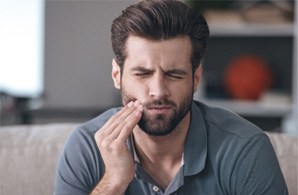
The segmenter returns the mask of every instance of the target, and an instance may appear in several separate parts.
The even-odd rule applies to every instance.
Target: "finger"
[[[131,108],[133,106],[134,102],[130,102],[125,106],[118,112],[114,115],[106,122],[102,128],[106,128],[110,126],[116,122],[114,121],[116,121],[128,111],[130,107]]]
[[[132,106],[131,106],[126,109],[125,109],[118,115],[113,116],[113,118],[110,122],[109,120],[109,124],[107,125],[107,129],[109,129],[109,133],[112,133],[118,126],[122,124],[125,119],[134,112],[137,108],[136,106],[133,106],[137,104],[136,103]]]
[[[98,131],[96,132],[95,137],[98,139],[102,138],[111,140],[112,141],[111,139],[115,139],[118,135],[121,130],[121,128],[126,124],[122,124],[122,123],[126,117],[130,115],[133,111],[137,109],[136,105],[140,105],[140,103],[136,101],[137,102],[131,102],[123,108],[117,113],[109,119],[107,123]],[[116,130],[115,134],[111,137],[109,137],[109,136]],[[119,125],[120,127],[120,129],[116,129]]]
[[[124,128],[124,127],[129,129],[126,130],[131,132],[134,127],[136,126],[139,121],[142,114],[143,108],[139,103],[135,103],[134,106],[136,109],[120,121],[116,127],[115,127],[114,131],[110,134],[111,138],[112,138],[116,139],[120,133],[121,133]]]
[[[104,125],[98,133],[103,134],[105,134],[107,136],[112,133],[117,126],[130,114],[136,109],[134,106],[131,105],[127,105],[123,108],[109,119]]]
[[[122,128],[119,134],[117,139],[121,142],[121,141],[125,141],[131,133],[140,120],[143,112],[143,108],[144,107],[140,106],[138,108],[133,114],[126,118],[126,122],[125,124]]]

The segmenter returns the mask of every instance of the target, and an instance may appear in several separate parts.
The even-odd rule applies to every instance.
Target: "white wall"
[[[118,91],[114,88],[110,74],[113,55],[110,38],[110,27],[114,18],[118,16],[125,7],[134,1],[119,1],[98,0],[94,1],[86,0],[77,1],[71,0],[63,0],[59,1],[53,0],[46,0],[45,31],[45,73],[44,77],[45,89],[45,98],[44,107],[57,109],[66,108],[81,108],[88,109],[105,108],[119,103],[119,96]]]

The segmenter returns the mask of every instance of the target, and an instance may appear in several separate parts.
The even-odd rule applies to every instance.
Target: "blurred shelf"
[[[295,32],[295,28],[293,24],[287,23],[289,24],[256,24],[242,23],[228,24],[230,23],[212,24],[212,22],[209,26],[210,28],[211,36],[214,37],[220,37],[231,36],[235,37],[240,36],[254,36],[258,37],[265,36],[273,36],[271,37],[278,36],[276,37],[283,36],[294,36]]]
[[[244,4],[236,9],[221,9],[217,9],[213,7],[204,10],[204,15],[208,23],[210,30],[210,38],[207,52],[204,58],[205,73],[205,81],[208,85],[202,85],[201,92],[194,96],[194,99],[199,100],[211,106],[220,107],[230,110],[246,118],[258,119],[255,124],[266,124],[266,126],[282,128],[284,132],[290,132],[298,128],[298,109],[297,105],[298,97],[298,59],[297,55],[298,43],[298,5],[297,1],[293,1],[293,17],[290,9],[283,13],[275,6],[262,4],[252,7],[243,7],[245,3],[240,1],[238,5]],[[274,96],[268,99],[263,99],[259,101],[236,101],[232,99],[224,99],[230,97],[225,92],[223,82],[225,69],[229,64],[231,60],[240,55],[249,53],[260,56],[268,61],[268,63],[276,75],[275,83],[272,90],[286,92],[289,98],[282,96],[281,100]]]
[[[292,104],[288,103],[270,103],[272,104],[261,102],[250,101],[228,100],[217,100],[203,99],[199,101],[201,101],[211,106],[220,107],[221,107],[234,112],[240,115],[246,116],[263,117],[284,117],[291,113],[292,109]]]

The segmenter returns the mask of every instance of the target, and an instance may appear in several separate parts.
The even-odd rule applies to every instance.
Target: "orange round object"
[[[261,95],[263,93],[271,87],[273,82],[273,75],[271,70],[267,64],[264,60],[258,57],[250,55],[245,55],[247,56],[242,56],[235,58],[227,68],[225,74],[225,87],[228,93],[230,94],[232,98],[239,99],[250,100],[254,100],[258,99]]]

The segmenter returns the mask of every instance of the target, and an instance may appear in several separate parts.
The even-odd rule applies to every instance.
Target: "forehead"
[[[166,40],[152,40],[136,36],[130,35],[127,40],[126,45],[126,56],[125,65],[132,66],[141,66],[145,67],[150,66],[148,67],[155,66],[161,66],[165,68],[170,66],[173,67],[182,67],[186,68],[191,67],[191,57],[192,47],[191,42],[188,36],[181,36],[173,38]]]

